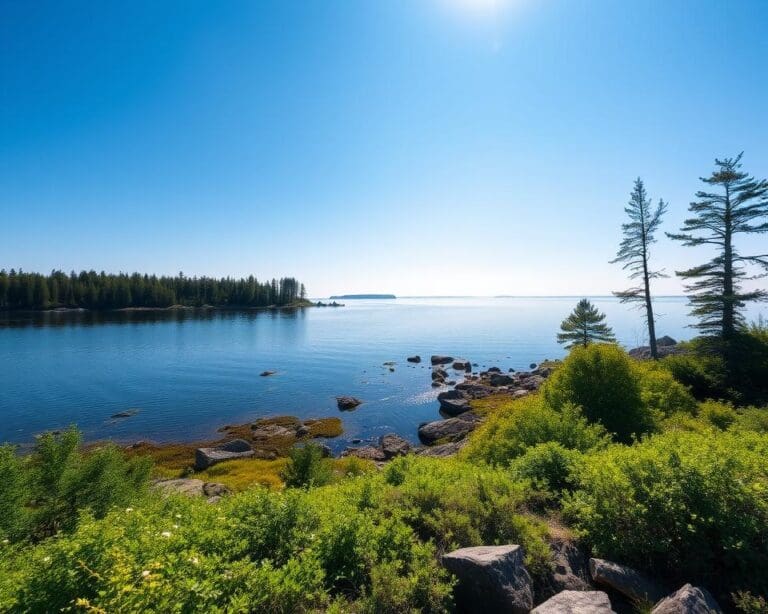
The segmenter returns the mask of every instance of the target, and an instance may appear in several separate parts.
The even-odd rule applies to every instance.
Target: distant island
[[[357,299],[396,299],[396,296],[393,294],[348,294],[344,295],[335,295],[330,297],[330,299],[348,299],[352,300]]]

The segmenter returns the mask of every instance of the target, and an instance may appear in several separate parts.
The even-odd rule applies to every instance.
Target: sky
[[[123,2],[0,0],[0,268],[47,272],[55,268],[218,276],[299,277],[313,296],[358,292],[391,292],[401,295],[602,295],[628,286],[620,266],[609,263],[619,245],[623,210],[636,177],[643,177],[650,196],[670,203],[663,230],[676,231],[714,160],[744,152],[744,169],[760,178],[768,177],[768,5],[767,1],[463,0],[325,0],[321,2],[154,0]],[[686,248],[661,237],[652,254],[657,267],[672,272],[708,259],[705,248]],[[673,276],[655,284],[658,294],[680,294],[682,284]],[[768,244],[766,235],[739,241],[744,254]]]

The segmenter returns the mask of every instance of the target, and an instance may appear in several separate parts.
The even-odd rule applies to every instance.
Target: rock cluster
[[[533,581],[525,566],[523,549],[517,545],[487,546],[464,548],[442,555],[442,565],[456,577],[454,596],[458,612],[474,613],[497,612],[551,614],[615,614],[614,606],[621,610],[628,603],[655,603],[650,614],[717,614],[723,612],[707,589],[687,584],[675,592],[669,593],[659,584],[630,568],[603,559],[590,559],[587,567],[585,555],[575,545],[561,542],[553,544],[554,561],[548,578],[544,578],[544,588]],[[550,589],[558,586],[563,587],[551,594]]]
[[[383,462],[399,456],[408,454],[412,449],[412,444],[402,437],[393,433],[384,435],[380,438],[377,446],[349,447],[342,454],[342,456],[352,456],[377,462]]]
[[[207,501],[211,503],[218,501],[221,497],[230,493],[228,488],[222,484],[213,482],[205,482],[202,480],[191,478],[180,478],[176,479],[162,479],[154,481],[153,487],[165,495],[179,494],[192,497],[195,496],[206,497]]]

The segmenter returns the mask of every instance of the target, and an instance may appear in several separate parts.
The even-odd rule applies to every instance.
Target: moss
[[[236,492],[242,491],[254,485],[259,485],[274,489],[283,488],[283,482],[280,475],[288,462],[288,458],[279,458],[275,460],[245,459],[238,459],[217,464],[204,471],[198,473],[194,476],[205,481],[219,482]]]

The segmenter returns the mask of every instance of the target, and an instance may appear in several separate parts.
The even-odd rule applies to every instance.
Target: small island
[[[347,294],[343,295],[334,295],[329,298],[332,300],[338,300],[342,299],[346,300],[367,299],[374,299],[378,300],[383,299],[396,299],[396,296],[393,294]]]

